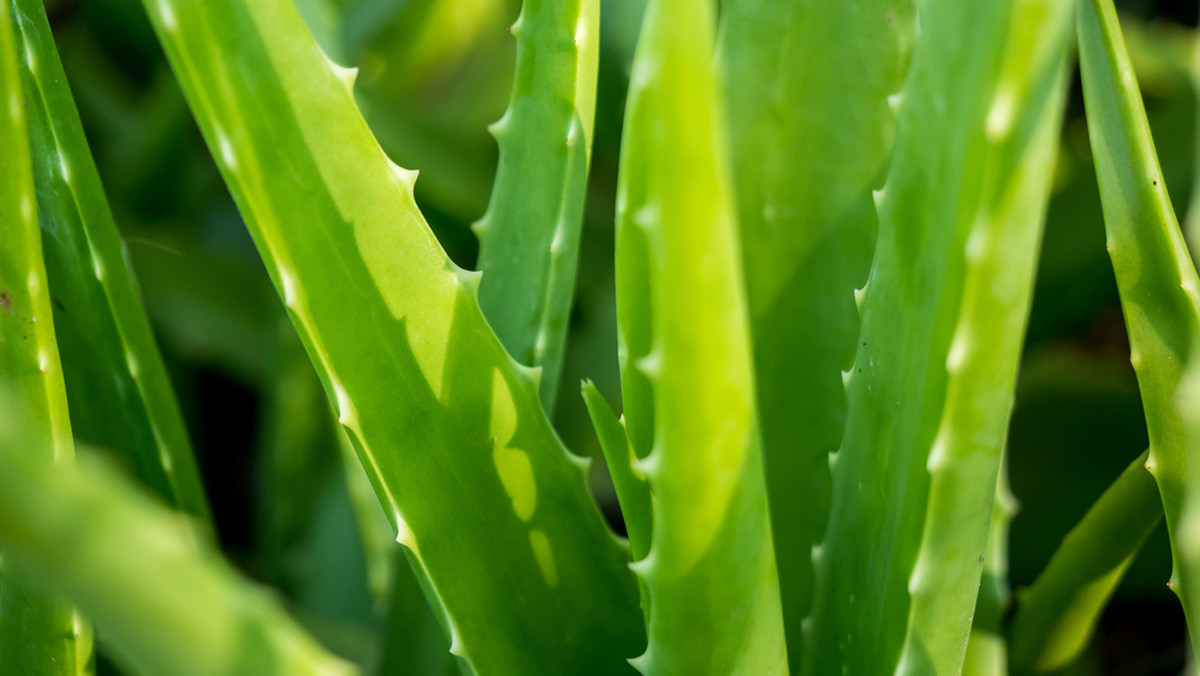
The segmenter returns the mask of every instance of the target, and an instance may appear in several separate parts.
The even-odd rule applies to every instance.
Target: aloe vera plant
[[[152,78],[177,83],[216,170],[177,187],[181,204],[223,182],[238,214],[149,216],[123,201],[124,187],[159,175],[114,180],[93,112],[123,104],[92,81],[72,79],[74,41],[57,44],[41,0],[0,1],[0,430],[0,673],[91,674],[93,624],[105,673],[284,674],[970,674],[1050,674],[1079,660],[1134,559],[1164,514],[1174,551],[1172,584],[1194,629],[1200,561],[1197,275],[1169,200],[1117,15],[1110,0],[766,0],[527,0],[417,1],[398,9],[378,0],[109,0],[142,20],[167,60]],[[1076,43],[1098,182],[1106,232],[1150,444],[1113,450],[1122,465],[1032,581],[1009,580],[1019,540],[1020,450],[1009,431],[1037,277],[1046,212],[1065,173],[1055,171]],[[217,482],[223,479],[197,420],[186,347],[216,324],[239,336],[203,343],[261,403],[252,544],[237,545]],[[218,253],[222,223],[244,224],[250,240],[236,254]],[[470,116],[421,120],[438,93]],[[186,127],[183,102],[159,108],[163,130]],[[476,139],[488,114],[495,146],[475,156]],[[479,189],[490,151],[498,157],[491,190]],[[215,275],[246,296],[231,310]],[[234,567],[280,589],[275,597]],[[581,394],[565,376],[583,368]]]

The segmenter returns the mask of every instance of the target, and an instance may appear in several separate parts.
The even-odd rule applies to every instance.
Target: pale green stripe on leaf
[[[894,134],[893,116],[886,101],[900,89],[913,38],[913,0],[727,0],[722,5],[718,63],[723,70],[747,294],[751,318],[764,457],[789,652],[793,668],[799,668],[802,619],[810,612],[813,593],[812,546],[823,538],[830,505],[829,454],[838,448],[845,419],[845,394],[840,373],[852,363],[859,322],[853,291],[866,283],[878,220],[870,192],[881,185]]]
[[[41,0],[13,0],[18,44],[30,57],[20,62],[33,149],[32,156],[48,280],[54,300],[54,321],[61,349],[67,396],[74,433],[81,442],[123,450],[139,477],[167,501],[209,523],[208,506],[179,408],[156,346],[71,95]]]
[[[896,673],[911,676],[958,673],[962,667],[982,574],[994,495],[1013,399],[1018,364],[1030,307],[1037,256],[1054,167],[1066,93],[1066,58],[1071,34],[1072,0],[1015,0],[1001,70],[984,123],[982,187],[965,242],[961,309],[945,359],[947,382],[939,426],[928,451],[929,491],[921,543],[907,589],[910,595],[907,633]]]
[[[599,47],[599,0],[524,0],[521,16],[511,29],[517,40],[516,74],[508,111],[490,128],[499,145],[500,157],[488,211],[474,227],[480,239],[479,269],[483,272],[478,299],[497,335],[518,363],[541,368],[540,395],[546,411],[553,411],[558,389],[573,294],[592,140]]]
[[[1011,630],[1011,652],[1012,674],[1055,674],[1081,655],[1099,620],[1101,613],[1136,554],[1162,517],[1162,507],[1154,481],[1144,466],[1149,454],[1144,453],[1125,469],[1065,538],[1033,585],[1019,592],[1017,607]]]
[[[74,451],[42,252],[25,109],[17,61],[24,61],[24,68],[37,67],[37,56],[26,50],[18,52],[9,0],[0,0],[0,148],[4,148],[0,169],[0,384],[17,397],[0,418],[0,431],[12,431],[21,419],[37,430],[37,435],[26,439],[25,452],[63,470],[71,463]],[[86,672],[90,654],[90,631],[68,604],[29,583],[23,571],[12,570],[9,547],[0,547],[0,644],[0,659],[5,670],[32,676],[74,676]]]
[[[713,58],[715,10],[712,3],[689,0],[652,0],[648,6],[634,63],[626,110],[619,179],[618,262],[644,268],[649,298],[629,297],[637,288],[618,285],[619,322],[635,321],[649,351],[632,362],[626,353],[622,378],[637,374],[653,401],[653,412],[626,403],[625,417],[636,449],[633,421],[653,418],[653,445],[637,467],[646,477],[654,498],[650,552],[633,566],[649,592],[648,649],[634,664],[646,674],[786,674],[786,653],[755,410],[753,375],[731,178],[724,147],[721,94]]]
[[[1187,427],[1176,409],[1181,381],[1191,349],[1200,342],[1200,283],[1167,194],[1139,90],[1111,0],[1080,0],[1078,11],[1078,41],[1088,128],[1102,201],[1109,254],[1115,272],[1131,348],[1131,356],[1145,412],[1150,445],[1147,467],[1159,486],[1167,527],[1172,539],[1173,565],[1172,586],[1183,602],[1194,649],[1200,647],[1200,591],[1192,592],[1189,587],[1200,584],[1200,557],[1186,556],[1181,544],[1194,539],[1179,531],[1184,507],[1191,498],[1187,478],[1200,471],[1190,466],[1200,463],[1196,450],[1189,450]]]
[[[986,186],[1006,186],[1009,173],[996,166],[989,180],[987,119],[995,101],[1004,53],[1008,46],[1011,3],[1001,0],[921,0],[915,4],[920,27],[907,80],[896,98],[896,144],[887,183],[876,195],[880,215],[879,236],[865,292],[860,295],[861,329],[855,362],[846,373],[847,423],[840,450],[833,457],[833,500],[827,536],[814,550],[817,589],[809,633],[805,636],[802,673],[811,676],[839,673],[884,674],[896,670],[909,621],[909,589],[925,522],[931,478],[927,463],[941,424],[948,385],[947,359],[962,312],[967,266],[967,239],[978,216],[993,208],[996,190]],[[978,550],[968,554],[976,576],[963,603],[969,609],[974,599],[1002,436],[980,441],[996,451],[965,490],[984,494]],[[1007,416],[1007,404],[1002,412],[987,410],[985,432],[993,430],[992,418]],[[960,633],[965,648],[967,627],[952,626],[947,631]]]
[[[5,397],[0,413],[11,424],[0,427],[0,541],[17,564],[76,602],[97,623],[110,646],[134,674],[192,676],[330,676],[355,674],[355,670],[325,652],[289,619],[272,596],[243,578],[193,531],[188,519],[151,501],[101,463],[89,462],[80,467],[51,465],[30,450],[45,438],[32,430]],[[33,670],[21,674],[51,673]]]
[[[459,270],[448,260],[412,200],[413,174],[388,161],[357,110],[352,90],[354,72],[331,63],[316,45],[289,0],[146,0],[146,5],[203,132],[281,296],[402,544],[408,548],[437,612],[445,617],[452,650],[480,674],[540,673],[555,669],[577,673],[621,673],[640,642],[636,583],[625,567],[626,557],[599,514],[584,482],[584,464],[564,450],[542,411],[532,373],[511,360],[484,319],[474,294],[479,276]]]

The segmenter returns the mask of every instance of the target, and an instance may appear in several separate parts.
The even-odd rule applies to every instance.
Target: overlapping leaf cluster
[[[357,655],[293,617],[220,555],[196,460],[40,0],[0,0],[0,383],[0,665],[30,674],[91,674],[93,622],[103,651],[131,673],[258,674],[424,673],[517,674],[1046,674],[1076,659],[1133,555],[1164,513],[1173,542],[1176,591],[1192,621],[1200,601],[1199,281],[1171,206],[1111,0],[725,0],[647,0],[640,23],[602,25],[600,0],[525,0],[511,29],[517,51],[507,110],[490,128],[500,154],[490,200],[477,223],[478,272],[450,259],[461,243],[437,227],[439,213],[465,209],[470,163],[429,152],[444,122],[414,110],[381,111],[398,93],[422,90],[425,65],[468,62],[466,46],[499,4],[413,0],[389,23],[376,5],[294,0],[144,0],[144,10],[285,311],[287,324],[261,329],[262,359],[227,358],[267,386],[261,555],[270,582],[319,597],[316,576],[291,563],[318,550],[323,517],[349,523],[366,615],[380,626]],[[1065,106],[1070,50],[1077,43],[1108,241],[1149,429],[1149,448],[1094,505],[1011,612],[1005,562],[1013,505],[1004,454]],[[588,489],[588,460],[567,450],[550,415],[575,391],[562,387],[588,202],[603,193],[588,176],[605,151],[598,107],[604,39],[633,41],[612,206],[616,329],[622,416],[590,381],[582,388],[628,537],[615,535]],[[73,465],[75,444],[113,448],[133,478],[91,460]],[[437,169],[428,182],[395,162],[384,147]]]

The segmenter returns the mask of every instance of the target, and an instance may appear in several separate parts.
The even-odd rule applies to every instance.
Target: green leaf
[[[930,479],[924,529],[910,581],[909,629],[896,673],[959,673],[978,595],[996,483],[1013,403],[1016,375],[1030,308],[1037,257],[1052,180],[1065,101],[1067,53],[1070,44],[1072,7],[1070,0],[1017,0],[1013,4],[1003,65],[985,123],[984,175],[980,200],[966,240],[961,308],[944,364],[948,374],[941,420],[926,461]],[[970,559],[978,551],[979,562]]]
[[[829,454],[838,448],[845,419],[845,393],[840,373],[852,363],[859,319],[852,292],[865,284],[878,220],[870,192],[880,185],[892,145],[895,124],[886,99],[900,88],[913,38],[913,0],[784,1],[728,0],[722,4],[719,62],[724,76],[746,283],[754,344],[756,383],[776,554],[791,668],[799,670],[802,619],[810,612],[813,593],[812,546],[823,538],[830,504]]]
[[[1007,454],[1005,454],[997,481],[981,583],[962,671],[963,676],[1008,676],[1008,648],[1003,622],[1011,603],[1011,596],[1008,578],[1008,560],[1010,525],[1017,508],[1017,503],[1011,492],[1007,476]]]
[[[415,575],[403,548],[395,546],[391,552],[395,568],[391,576],[390,605],[382,639],[382,655],[378,672],[379,676],[458,676],[462,674],[458,661],[449,651],[450,645],[443,624],[429,606],[419,581]]]
[[[637,561],[645,557],[650,548],[652,516],[652,497],[645,477],[638,472],[636,465],[637,460],[630,445],[623,425],[591,381],[585,381],[582,386],[582,394],[598,437],[622,512],[629,541],[632,560]]]
[[[534,376],[510,359],[482,316],[475,294],[477,276],[458,269],[444,254],[412,200],[413,174],[389,162],[354,105],[351,72],[330,62],[309,35],[290,0],[147,0],[146,7],[208,142],[280,294],[387,513],[449,629],[452,650],[480,674],[541,673],[620,673],[640,640],[636,584],[625,568],[625,556],[586,490],[583,463],[562,448],[540,407]]]
[[[33,165],[47,276],[54,304],[54,322],[60,345],[73,433],[81,442],[125,451],[138,476],[168,502],[210,524],[208,507],[179,408],[146,317],[60,62],[41,0],[13,0],[18,46],[30,56],[21,67],[30,130]]]
[[[1018,593],[1018,604],[1011,631],[1011,661],[1013,674],[1049,674],[1067,666],[1082,654],[1109,599],[1140,548],[1162,518],[1162,507],[1154,480],[1144,467],[1149,455],[1147,451],[1134,460],[1088,511],[1066,537],[1034,584]]]
[[[11,430],[19,420],[27,420],[40,434],[28,440],[27,453],[63,469],[72,461],[74,450],[42,253],[25,110],[26,106],[19,78],[18,55],[10,4],[0,0],[0,147],[5,149],[0,169],[0,382],[18,398],[3,417],[0,430]],[[91,649],[89,631],[72,608],[57,597],[30,585],[22,571],[13,571],[8,560],[11,553],[6,546],[0,553],[0,651],[6,670],[33,676],[73,676],[87,672]],[[19,54],[27,66],[37,60],[27,49]]]
[[[298,569],[302,563],[301,549],[315,519],[320,495],[330,481],[343,481],[342,477],[330,477],[337,474],[337,427],[321,386],[301,345],[288,324],[280,328],[293,334],[279,337],[275,342],[272,376],[262,389],[262,411],[259,424],[258,453],[257,531],[259,576],[288,595],[303,583]]]
[[[575,278],[593,132],[599,45],[599,0],[572,0],[568,2],[526,0],[512,32],[517,38],[516,75],[508,111],[490,128],[500,147],[500,158],[488,211],[474,227],[480,239],[479,268],[483,274],[478,297],[484,313],[511,355],[524,366],[541,367],[540,395],[546,411],[554,409],[561,372]]]
[[[648,590],[649,648],[633,662],[645,673],[783,674],[788,671],[754,400],[752,365],[731,181],[726,163],[717,73],[713,63],[714,3],[685,0],[652,0],[648,6],[635,59],[627,104],[618,189],[618,315],[626,348],[621,370],[628,391],[634,377],[641,399],[625,399],[629,438],[641,457],[636,469],[646,477],[654,498],[650,552],[633,566]]]
[[[349,675],[356,671],[320,648],[291,622],[271,595],[242,578],[192,529],[190,519],[156,504],[99,462],[54,466],[31,450],[44,443],[44,435],[33,432],[26,418],[5,397],[0,413],[10,423],[0,428],[0,541],[20,567],[75,600],[102,628],[105,638],[136,673],[188,676]]]
[[[925,0],[917,3],[920,30],[908,79],[897,97],[897,142],[886,186],[876,196],[880,212],[879,238],[868,284],[859,297],[862,325],[855,363],[845,374],[849,412],[841,449],[833,457],[833,502],[827,536],[814,550],[817,591],[802,673],[952,674],[961,670],[978,590],[994,494],[1023,335],[1063,101],[1069,8],[1058,0],[965,3]]]
[[[1183,603],[1194,650],[1200,647],[1200,586],[1200,559],[1183,552],[1184,542],[1197,540],[1180,530],[1185,505],[1192,499],[1187,478],[1200,474],[1200,456],[1189,450],[1187,420],[1179,415],[1180,385],[1191,350],[1200,340],[1200,283],[1166,190],[1138,88],[1111,0],[1081,0],[1078,13],[1078,34],[1081,70],[1089,133],[1101,194],[1108,248],[1118,286],[1131,349],[1131,361],[1136,372],[1146,418],[1150,445],[1147,467],[1158,484],[1173,552],[1172,587]]]

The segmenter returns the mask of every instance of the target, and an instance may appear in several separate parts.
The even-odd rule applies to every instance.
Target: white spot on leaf
[[[284,267],[280,266],[278,270],[286,308],[287,307],[293,310],[297,310],[298,296],[298,292],[294,275],[290,270]]]
[[[175,31],[177,28],[177,19],[171,6],[169,0],[160,0],[158,3],[159,14],[164,28],[169,31]]]
[[[346,427],[352,428],[357,425],[357,413],[353,405],[347,392],[340,382],[331,376],[331,386],[334,391],[336,401],[338,416],[338,422]]]
[[[222,164],[228,169],[232,171],[237,169],[237,159],[230,138],[218,129],[217,134],[218,150]]]
[[[997,94],[989,111],[986,122],[986,132],[989,139],[996,140],[1003,138],[1008,135],[1012,128],[1014,111],[1014,102],[1012,93],[1008,88],[1004,88]]]

